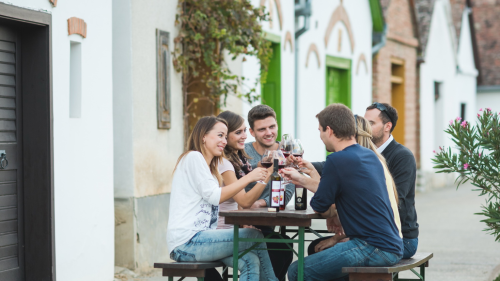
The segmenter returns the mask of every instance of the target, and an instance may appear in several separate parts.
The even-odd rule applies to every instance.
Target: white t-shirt
[[[169,213],[169,218],[167,230],[167,245],[170,254],[177,247],[189,241],[198,232],[210,229],[216,229],[217,224],[219,203],[221,194],[221,189],[217,180],[211,173],[205,159],[201,153],[196,151],[192,151],[183,157],[177,167],[173,177]]]
[[[232,198],[228,199],[230,200],[225,201],[219,205],[219,212],[224,211],[238,210],[238,205],[236,201]],[[223,158],[222,163],[219,163],[218,168],[221,175],[225,172],[230,171],[235,171],[233,166],[230,161],[225,158]],[[234,225],[225,224],[225,217],[219,216],[218,222],[217,229],[232,229]],[[224,183],[223,186],[225,185]]]

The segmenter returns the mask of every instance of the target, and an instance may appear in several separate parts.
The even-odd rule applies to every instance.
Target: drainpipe
[[[297,27],[299,17],[304,16],[304,26],[300,29],[295,31],[295,65],[294,74],[295,78],[294,105],[294,112],[295,110],[294,119],[294,126],[295,138],[299,138],[298,133],[298,85],[299,87],[298,80],[299,82],[298,75],[299,44],[298,41],[299,37],[303,34],[309,29],[310,23],[310,17],[312,12],[311,9],[311,0],[295,0],[295,13],[296,29]]]
[[[386,45],[387,26],[387,24],[384,24],[384,29],[382,33],[378,32],[373,32],[372,37],[372,56],[375,56],[380,50],[382,48]]]

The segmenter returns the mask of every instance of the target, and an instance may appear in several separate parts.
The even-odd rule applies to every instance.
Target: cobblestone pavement
[[[480,207],[486,198],[479,197],[477,191],[472,191],[472,185],[465,185],[456,190],[454,186],[417,194],[416,205],[420,227],[419,246],[418,252],[433,252],[434,256],[426,273],[427,281],[491,281],[490,276],[495,270],[500,275],[500,243],[494,241],[494,237],[481,230],[485,227],[480,221],[481,217],[473,214],[480,211]],[[126,281],[164,281],[168,278],[157,277],[161,274],[158,269],[147,276],[134,277],[127,275],[116,276],[115,280]],[[325,229],[324,221],[316,220],[313,224],[313,229]],[[401,277],[413,277],[411,273],[401,273]],[[186,278],[185,281],[193,281],[195,278]],[[308,239],[315,239],[312,235]]]

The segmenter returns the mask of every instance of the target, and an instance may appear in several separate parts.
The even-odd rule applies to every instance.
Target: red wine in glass
[[[285,164],[283,163],[284,164],[280,164],[278,165],[279,169],[281,169],[285,168]]]
[[[261,165],[266,168],[270,168],[273,164],[272,162],[261,162]]]
[[[287,158],[289,157],[291,153],[289,152],[291,151],[282,150],[283,155]]]
[[[303,153],[293,153],[292,155],[295,157],[302,157]]]

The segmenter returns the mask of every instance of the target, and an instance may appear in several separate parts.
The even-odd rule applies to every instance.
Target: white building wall
[[[478,108],[482,108],[483,110],[486,108],[490,108],[494,112],[500,112],[500,87],[497,87],[499,88],[493,91],[478,92],[477,95],[477,103],[476,107]]]
[[[42,9],[52,13],[52,59],[54,163],[55,255],[56,264],[55,269],[55,279],[69,281],[86,280],[113,280],[114,253],[113,162],[112,84],[112,46],[111,1],[58,1],[57,7],[52,7],[48,0],[14,0],[12,5],[38,10]],[[81,41],[82,57],[81,73],[82,83],[81,118],[69,118],[69,93],[70,41]],[[87,39],[77,35],[68,36],[68,26],[67,21],[71,16],[83,19],[87,24]]]
[[[299,90],[298,113],[299,117],[298,136],[303,142],[306,148],[306,159],[313,161],[319,161],[324,160],[326,151],[318,133],[318,123],[315,117],[326,105],[326,55],[351,59],[351,85],[352,109],[354,113],[363,115],[367,106],[371,104],[371,98],[372,79],[371,66],[372,62],[371,55],[372,19],[368,1],[344,1],[343,5],[348,14],[354,38],[355,48],[351,51],[351,44],[346,27],[342,22],[336,23],[330,36],[327,48],[324,41],[326,31],[332,14],[339,5],[341,1],[312,1],[312,8],[311,27],[299,40]],[[320,62],[319,67],[315,54],[311,52],[307,68],[306,60],[309,47],[313,42],[318,48]],[[357,65],[361,54],[365,54],[366,66],[362,62],[357,73]],[[338,46],[339,42],[339,30],[341,30],[341,47],[339,52]]]
[[[463,17],[462,26],[462,33],[459,40],[458,53],[452,39],[453,29],[448,23],[448,2],[440,0],[435,3],[424,61],[420,68],[420,94],[421,168],[424,177],[422,185],[428,187],[442,186],[450,183],[450,178],[434,173],[432,159],[435,151],[444,146],[448,147],[453,146],[453,142],[444,131],[448,126],[450,121],[460,116],[461,112],[461,103],[466,103],[466,121],[475,120],[475,93],[477,72],[474,67],[471,38],[468,29],[467,17]],[[439,103],[435,101],[435,82],[442,83]]]

